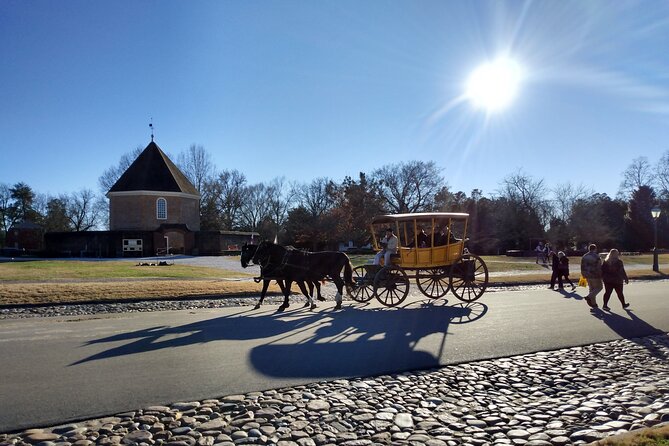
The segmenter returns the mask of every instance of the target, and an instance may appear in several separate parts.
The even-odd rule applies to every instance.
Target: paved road
[[[566,347],[669,331],[669,312],[667,308],[667,281],[634,283],[625,288],[633,311],[623,311],[614,296],[612,301],[613,313],[591,313],[577,293],[562,293],[546,290],[488,292],[480,301],[467,307],[452,300],[448,304],[412,296],[402,308],[384,309],[377,304],[361,305],[347,302],[344,311],[334,312],[329,301],[314,312],[293,308],[283,314],[275,314],[273,305],[254,312],[248,307],[182,311],[30,319],[0,321],[0,432],[111,414],[155,404],[202,399],[341,377],[372,375]]]

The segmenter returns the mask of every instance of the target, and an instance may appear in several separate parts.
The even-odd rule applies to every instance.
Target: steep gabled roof
[[[108,192],[147,191],[178,192],[200,196],[198,191],[190,181],[152,140],[148,145],[111,188]]]

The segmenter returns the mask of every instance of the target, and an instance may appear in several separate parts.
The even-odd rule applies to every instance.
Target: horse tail
[[[344,280],[346,285],[347,293],[351,296],[351,290],[355,285],[353,281],[353,268],[349,258],[345,253],[346,261],[344,267]]]

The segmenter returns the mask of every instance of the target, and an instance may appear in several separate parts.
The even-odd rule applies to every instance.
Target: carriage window
[[[167,212],[166,199],[161,197],[157,199],[156,205],[156,209],[157,219],[167,219]]]

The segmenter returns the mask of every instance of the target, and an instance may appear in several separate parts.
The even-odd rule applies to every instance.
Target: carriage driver
[[[392,228],[386,228],[386,236],[379,241],[383,245],[383,249],[376,254],[374,260],[374,265],[380,265],[380,261],[382,256],[384,257],[384,265],[386,266],[390,265],[391,255],[396,254],[398,249],[398,238],[394,234]]]

